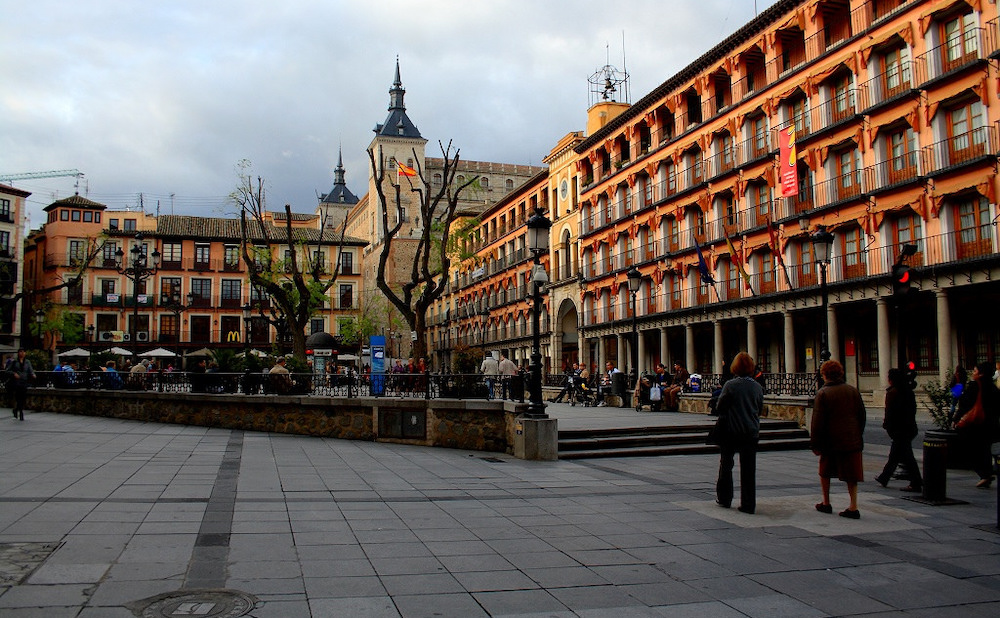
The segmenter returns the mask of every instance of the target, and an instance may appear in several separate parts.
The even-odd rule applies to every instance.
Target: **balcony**
[[[868,185],[870,192],[892,189],[918,180],[920,176],[918,163],[919,159],[918,152],[909,152],[879,163],[865,170],[868,177]]]
[[[990,126],[980,127],[968,132],[948,138],[926,147],[922,152],[922,164],[926,174],[930,175],[963,165],[973,163],[982,159],[991,160],[998,152],[998,134],[1000,134],[1000,123]]]
[[[997,45],[990,32],[984,28],[967,28],[960,34],[918,56],[916,60],[922,71],[920,83],[922,87],[933,81],[950,73],[961,70],[981,61],[985,61],[993,50],[988,47]]]
[[[910,60],[899,64],[888,67],[885,71],[860,85],[858,92],[859,107],[867,112],[879,106],[916,90],[915,71],[914,63]]]

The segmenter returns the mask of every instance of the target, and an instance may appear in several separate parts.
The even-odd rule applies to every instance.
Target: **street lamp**
[[[242,312],[244,331],[244,335],[243,339],[244,345],[244,370],[243,393],[250,394],[250,342],[251,322],[253,307],[251,303],[247,302],[242,308]]]
[[[541,289],[548,279],[547,274],[540,261],[542,254],[549,250],[549,231],[552,224],[539,209],[526,221],[528,246],[533,256],[532,282],[533,286],[532,298],[533,306],[532,323],[533,329],[532,338],[530,402],[525,418],[545,419],[549,416],[544,412],[545,406],[542,395],[540,336]]]
[[[822,315],[821,320],[822,324],[821,339],[820,365],[830,359],[831,355],[828,342],[828,317],[827,313],[828,303],[828,297],[826,277],[827,267],[831,261],[830,256],[834,238],[833,234],[828,231],[824,225],[819,225],[816,232],[811,235],[815,258],[820,272],[821,297],[822,305]]]
[[[144,252],[143,237],[140,231],[135,236],[135,242],[129,252],[129,258],[126,262],[124,250],[120,248],[115,252],[116,270],[133,281],[133,318],[130,330],[129,328],[133,358],[138,360],[138,327],[139,303],[138,294],[139,284],[154,275],[160,263],[160,252],[154,248],[152,255],[152,266],[149,266],[149,260]]]
[[[480,336],[482,352],[481,356],[485,358],[486,348],[486,329],[490,314],[490,308],[483,298],[480,298],[478,302],[478,313],[480,320],[480,330],[481,338]]]
[[[642,276],[637,267],[633,266],[626,274],[628,283],[628,287],[631,294],[632,312],[632,325],[631,366],[630,375],[632,388],[637,383],[638,375],[638,345],[637,314],[636,307],[637,293],[641,285]]]
[[[181,322],[180,320],[182,312],[194,305],[193,304],[196,296],[192,291],[186,295],[187,305],[184,305],[181,301],[181,296],[178,292],[174,292],[163,302],[164,308],[173,313],[176,319],[177,329],[178,358],[181,358],[180,349],[181,338],[180,329]]]
[[[44,349],[44,334],[42,328],[45,321],[45,312],[41,309],[37,309],[34,314],[34,319],[36,324],[36,328],[37,334],[39,338],[40,343],[40,347]]]

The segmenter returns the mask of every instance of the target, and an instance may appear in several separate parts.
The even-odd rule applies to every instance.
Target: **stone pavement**
[[[993,616],[1000,615],[1000,535],[996,529],[996,491],[977,490],[972,472],[949,472],[949,496],[969,503],[935,508],[905,499],[897,480],[886,490],[870,481],[862,484],[858,522],[814,511],[819,495],[815,456],[808,452],[763,453],[758,457],[758,512],[752,516],[714,505],[715,455],[538,462],[485,453],[144,423],[30,412],[21,423],[0,413],[0,617],[111,618],[142,616],[366,617],[429,616],[615,616]],[[555,405],[548,410],[565,427],[692,421],[691,417]],[[884,461],[888,446],[873,440],[866,449],[866,475],[871,479]],[[834,483],[835,509],[847,507],[844,485]]]

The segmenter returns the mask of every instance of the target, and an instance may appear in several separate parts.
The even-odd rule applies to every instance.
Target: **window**
[[[889,158],[888,162],[889,182],[894,184],[916,178],[916,149],[914,143],[915,135],[910,127],[905,126],[891,130],[886,137],[886,144]]]
[[[837,122],[849,116],[853,111],[853,97],[850,89],[851,81],[851,73],[848,71],[840,73],[831,83],[832,117],[832,122]]]
[[[240,262],[240,250],[238,245],[228,244],[224,246],[224,266],[226,270],[231,271],[238,270]]]
[[[119,228],[119,219],[115,218],[111,218],[110,220],[109,218],[109,229],[114,230],[120,229]]]
[[[117,280],[113,279],[100,279],[100,285],[101,293],[105,296],[116,293],[116,288]]]
[[[210,306],[211,300],[211,279],[203,278],[191,278],[192,305],[202,307]]]
[[[770,188],[765,182],[756,182],[748,185],[746,192],[748,203],[754,218],[755,225],[766,225],[770,212]]]
[[[916,265],[923,264],[923,255],[922,220],[919,215],[913,213],[896,218],[895,224],[896,250],[894,253],[898,253],[905,244],[915,244],[917,247],[917,254],[910,258],[910,263]]]
[[[955,207],[958,258],[963,259],[988,255],[992,253],[992,244],[991,221],[987,199],[977,194],[960,199]]]
[[[80,222],[81,220],[81,211],[77,210],[72,210],[71,213],[71,221],[76,222]]]
[[[194,268],[207,269],[210,263],[210,244],[203,243],[195,244],[195,249]]]
[[[984,110],[982,103],[976,99],[954,106],[946,112],[948,140],[948,147],[949,161],[945,164],[954,165],[981,156],[985,153]]]
[[[71,266],[78,266],[82,265],[86,258],[86,241],[82,240],[69,240],[68,245],[68,264]]]
[[[767,136],[767,116],[761,115],[750,120],[753,133],[753,158],[761,157],[767,154],[769,150]]]
[[[227,308],[239,307],[241,304],[241,280],[223,279],[221,282],[221,306]]]
[[[760,254],[759,268],[760,266],[760,293],[769,293],[774,292],[776,288],[774,275],[775,271],[775,259],[774,254],[770,251],[765,251]]]
[[[84,211],[83,214],[83,222],[93,222],[94,211]]]
[[[160,282],[160,304],[167,305],[174,303],[179,304],[183,302],[182,293],[182,283],[180,277],[161,277]]]
[[[506,179],[505,182],[505,191],[509,192],[513,190],[514,188],[514,183],[512,179]]]
[[[842,245],[844,256],[844,274],[845,278],[856,278],[866,275],[866,267],[864,251],[864,240],[860,227],[855,227],[844,231]]]
[[[810,239],[805,239],[797,244],[798,262],[798,284],[800,287],[804,286],[815,285],[818,280],[816,275],[815,262],[812,243]]]
[[[10,199],[0,198],[0,219],[10,221],[11,211],[11,204]]]
[[[310,334],[314,334],[321,333],[325,332],[325,322],[323,318],[312,318],[310,321]]]
[[[885,99],[895,96],[910,87],[911,79],[908,58],[908,48],[904,46],[889,50],[882,54],[879,58],[881,65],[881,80]],[[870,101],[874,104],[879,101]]]
[[[176,268],[180,266],[182,255],[182,243],[172,243],[164,242],[162,246],[162,250],[161,265],[166,268]]]
[[[60,220],[63,221],[69,221],[69,210],[65,209],[60,209]]]
[[[340,252],[340,264],[341,270],[340,274],[349,275],[354,274],[353,263],[353,253],[348,251]]]
[[[353,308],[353,286],[348,284],[341,284],[339,288],[339,308],[344,309],[348,309]]]
[[[840,200],[850,199],[859,195],[861,191],[860,182],[860,175],[856,173],[857,163],[857,151],[854,149],[848,149],[835,154],[836,172],[838,176],[836,180],[837,187],[836,198]]]
[[[941,47],[942,52],[942,72],[946,72],[959,67],[978,57],[978,32],[976,26],[976,17],[972,11],[963,15],[957,15],[942,22],[940,26],[941,39],[944,43]]]
[[[174,343],[180,341],[180,317],[175,314],[164,313],[166,314],[160,314],[160,326],[159,341],[165,343]]]
[[[807,100],[804,94],[800,94],[789,101],[787,107],[787,111],[789,118],[794,126],[796,135],[801,136],[809,133],[809,124],[806,109]]]
[[[10,231],[0,231],[0,256],[9,257],[10,253]]]
[[[124,219],[124,225],[123,229],[126,231],[136,231],[136,219]]]

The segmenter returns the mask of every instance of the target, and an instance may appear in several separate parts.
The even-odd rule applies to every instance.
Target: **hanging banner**
[[[782,197],[794,197],[798,194],[797,179],[797,156],[795,142],[795,129],[793,125],[779,131],[779,179]]]

